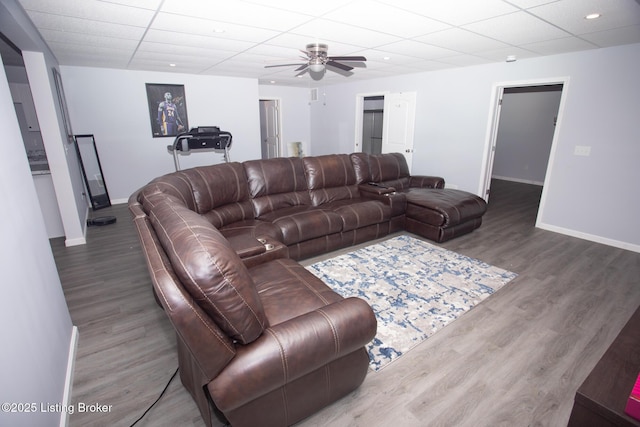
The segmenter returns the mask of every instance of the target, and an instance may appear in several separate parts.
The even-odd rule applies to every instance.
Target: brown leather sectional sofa
[[[130,196],[129,203],[153,283],[154,294],[176,330],[181,381],[196,401],[207,426],[228,422],[235,426],[282,426],[294,424],[357,388],[365,378],[369,361],[365,345],[375,337],[376,319],[371,309],[362,299],[341,297],[295,261],[370,240],[404,229],[439,242],[470,232],[480,226],[487,205],[481,198],[466,192],[444,188],[443,178],[411,176],[402,153],[375,155],[355,153],[300,158],[281,158],[214,165],[175,172],[156,179]]]

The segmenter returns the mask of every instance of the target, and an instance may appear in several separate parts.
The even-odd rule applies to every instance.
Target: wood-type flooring
[[[534,227],[542,187],[494,179],[488,210],[481,228],[440,246],[518,273],[518,277],[489,298],[379,372],[370,372],[358,390],[298,424],[305,427],[345,426],[443,426],[468,427],[567,426],[575,392],[636,309],[640,306],[640,254],[548,231]],[[113,405],[110,413],[77,413],[70,415],[70,426],[130,426],[158,396],[177,367],[175,337],[169,321],[154,300],[144,259],[126,205],[116,205],[94,212],[93,216],[116,215],[116,224],[88,228],[86,245],[65,248],[63,239],[52,239],[51,243],[71,317],[79,332],[71,403]],[[159,402],[136,426],[204,426],[195,404],[176,376]]]

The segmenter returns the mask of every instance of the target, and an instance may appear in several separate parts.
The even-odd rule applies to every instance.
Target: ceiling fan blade
[[[332,66],[339,69],[346,71],[350,71],[354,68],[353,67],[333,61],[334,60],[330,60],[326,62],[326,65]]]
[[[341,61],[356,61],[361,62],[366,61],[366,57],[362,56],[332,56],[327,58],[328,60]]]
[[[268,65],[264,67],[266,68],[280,67],[289,66],[299,66],[303,65],[306,66],[306,64],[294,63],[291,63],[289,64]]]
[[[308,66],[308,64],[302,64],[302,65],[294,70],[295,71],[300,71],[305,70]]]

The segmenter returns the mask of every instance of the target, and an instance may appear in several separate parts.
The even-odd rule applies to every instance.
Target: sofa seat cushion
[[[270,222],[254,219],[231,223],[219,229],[226,238],[242,235],[248,235],[255,238],[262,237],[270,237],[278,241],[282,241],[282,234],[279,228]]]
[[[408,218],[414,219],[424,223],[440,227],[451,227],[482,216],[486,212],[487,206],[485,201],[481,198],[471,193],[459,190],[449,189],[411,188],[403,192],[406,196],[407,202],[406,214]]]
[[[282,242],[287,246],[311,239],[336,233],[342,232],[342,219],[337,213],[327,210],[306,206],[296,206],[271,212],[260,217],[259,219],[272,222],[275,226],[279,228],[282,235]]]
[[[203,217],[178,203],[164,202],[153,207],[149,215],[151,223],[172,265],[177,276],[189,294],[228,336],[244,344],[250,343],[259,337],[268,325],[263,307],[252,279],[242,261],[222,234]]]
[[[391,207],[377,200],[355,199],[351,199],[327,203],[322,205],[322,209],[326,210],[330,210],[338,214],[341,218],[343,223],[342,230],[344,232],[353,230],[375,224],[386,222],[391,218]]]
[[[297,262],[288,258],[283,258],[248,269],[254,281],[269,324],[273,326],[343,299],[340,295],[335,292],[323,282]]]

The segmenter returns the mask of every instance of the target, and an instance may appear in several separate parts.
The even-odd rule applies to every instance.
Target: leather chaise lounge
[[[295,261],[385,236],[403,229],[439,242],[470,232],[480,226],[487,205],[478,196],[462,191],[444,189],[443,178],[411,176],[402,154],[371,155],[356,153],[299,158],[282,158],[213,165],[175,172],[155,179],[130,197],[129,204],[152,281],[154,295],[175,329],[181,381],[193,397],[207,426],[229,423],[234,426],[284,426],[294,424],[356,389],[365,379],[369,362],[365,345],[375,337],[377,323],[369,304],[358,298],[343,298]]]

